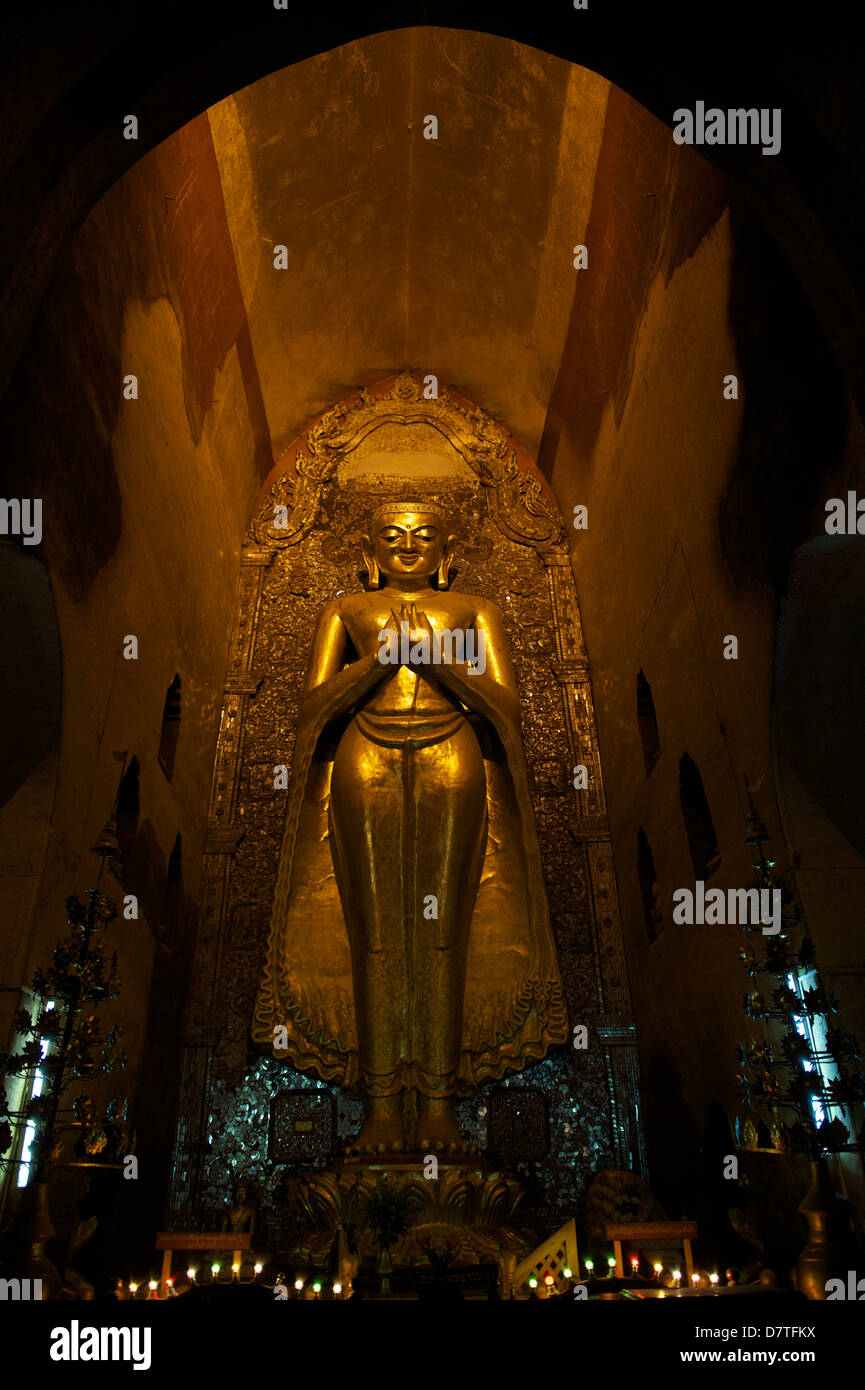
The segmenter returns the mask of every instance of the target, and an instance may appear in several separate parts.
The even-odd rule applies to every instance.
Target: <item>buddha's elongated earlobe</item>
[[[456,538],[452,536],[447,538],[447,541],[437,573],[437,589],[447,589],[448,585],[450,568],[454,555],[454,543]]]
[[[368,585],[370,589],[376,589],[380,587],[380,570],[373,554],[369,537],[361,536],[363,558],[367,573]]]

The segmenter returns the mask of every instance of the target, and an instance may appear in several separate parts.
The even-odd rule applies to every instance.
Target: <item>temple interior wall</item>
[[[861,915],[862,825],[850,820],[849,771],[858,729],[855,700],[843,693],[861,678],[851,610],[830,608],[844,559],[823,556],[821,496],[863,480],[862,431],[803,293],[765,339],[782,273],[720,174],[671,142],[665,126],[598,75],[498,37],[432,31],[380,33],[275,74],[221,102],[145,155],[98,203],[58,266],[3,405],[4,495],[45,498],[42,593],[45,670],[19,689],[2,730],[8,747],[38,750],[8,792],[3,814],[29,826],[27,850],[0,884],[10,936],[4,989],[24,983],[62,929],[64,895],[90,886],[95,862],[87,852],[110,812],[118,771],[111,751],[124,747],[140,761],[139,847],[132,881],[143,915],[114,929],[124,984],[116,1012],[125,1028],[142,1141],[160,1151],[148,1199],[156,1209],[167,1158],[173,1051],[191,937],[241,537],[264,476],[307,421],[346,392],[406,365],[434,371],[506,424],[546,471],[566,519],[578,501],[589,505],[589,531],[571,537],[589,655],[649,1114],[650,1162],[681,1193],[711,1104],[732,1110],[733,1053],[745,984],[735,931],[670,925],[671,891],[694,880],[678,803],[678,759],[686,751],[699,766],[719,841],[718,887],[747,882],[742,774],[760,782],[756,803],[783,852],[774,757],[780,758],[787,825],[816,939],[853,1028],[865,1037],[861,951],[849,929]],[[638,826],[654,849],[667,926],[652,946],[645,931],[635,867]],[[663,753],[647,780],[637,733],[635,687],[640,668],[652,683]],[[182,721],[173,780],[156,763],[165,694],[175,672],[182,676]],[[181,836],[184,913],[172,936],[158,938],[169,856]],[[815,711],[839,753],[829,767],[802,764]],[[823,673],[811,698],[812,653],[828,605],[837,623],[819,648]],[[439,143],[423,142],[416,125],[424,102],[444,120]],[[747,373],[758,347],[780,367],[761,384]],[[722,375],[740,372],[740,400],[722,399]],[[589,243],[589,270],[572,270],[572,246]],[[739,636],[739,662],[722,659],[724,634]],[[139,661],[122,660],[124,634],[139,636]],[[272,270],[275,243],[289,246],[289,270]],[[122,399],[127,372],[138,375],[139,399]],[[167,1003],[151,995],[152,980],[172,981]],[[793,553],[796,590],[785,593]]]

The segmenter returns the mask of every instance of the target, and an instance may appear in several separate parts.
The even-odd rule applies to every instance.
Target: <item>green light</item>
[[[537,1279],[533,1277],[528,1280],[529,1287],[533,1289],[537,1288]]]
[[[590,1259],[586,1259],[584,1262],[587,1270],[591,1272],[594,1268],[594,1262]]]

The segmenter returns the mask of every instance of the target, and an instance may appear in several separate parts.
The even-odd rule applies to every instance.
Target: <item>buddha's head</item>
[[[428,587],[434,579],[439,588],[447,588],[449,568],[452,560],[455,537],[448,535],[444,520],[436,508],[420,503],[407,502],[384,505],[378,509],[371,520],[369,535],[363,536],[363,551],[370,587],[400,586],[411,589]]]

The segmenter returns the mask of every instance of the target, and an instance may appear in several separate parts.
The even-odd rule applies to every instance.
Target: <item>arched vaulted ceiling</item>
[[[808,10],[800,17],[794,8],[730,4],[707,25],[642,4],[593,4],[580,12],[561,0],[509,8],[483,0],[467,3],[376,4],[305,10],[299,23],[290,3],[286,9],[216,0],[206,10],[163,3],[120,6],[95,0],[79,6],[47,4],[7,19],[4,61],[10,69],[0,102],[3,225],[0,255],[5,278],[0,302],[4,327],[0,382],[5,382],[23,343],[35,309],[71,233],[109,185],[141,155],[207,108],[268,73],[360,38],[411,25],[500,35],[599,72],[669,124],[676,107],[704,100],[707,104],[782,106],[785,136],[780,156],[768,160],[751,148],[715,147],[703,153],[735,176],[787,254],[846,373],[850,389],[862,410],[865,376],[859,357],[865,295],[857,235],[863,208],[862,169],[849,133],[861,127],[863,95],[853,47],[844,45],[845,19],[833,5],[822,6],[817,36]],[[140,142],[121,139],[122,117],[131,110],[140,117]]]
[[[609,85],[592,73],[496,37],[423,28],[377,35],[270,75],[208,111],[226,218],[274,450],[277,456],[301,423],[356,381],[373,381],[400,365],[423,367],[455,383],[514,427],[532,452],[537,452],[564,345],[576,278],[572,247],[585,239],[605,124]],[[286,246],[287,269],[274,271],[273,245]],[[438,139],[423,138],[424,116],[438,120]]]
[[[667,128],[633,99],[589,70],[498,36],[424,27],[377,34],[280,70],[222,100],[141,158],[96,205],[60,263],[6,407],[17,465],[28,486],[66,492],[66,507],[102,519],[45,539],[73,594],[81,594],[119,540],[124,445],[114,436],[127,412],[116,383],[134,371],[145,401],[173,393],[162,380],[171,348],[137,305],[168,304],[178,326],[184,422],[170,422],[168,409],[138,411],[135,473],[144,452],[159,460],[165,443],[187,436],[193,446],[237,416],[217,381],[227,362],[236,359],[247,443],[220,444],[218,472],[232,496],[225,504],[236,542],[261,479],[306,422],[347,391],[406,366],[432,371],[502,419],[552,478],[563,419],[567,416],[588,456],[605,408],[621,409],[630,387],[634,341],[654,277],[669,278],[722,216],[727,181],[692,149],[674,145]],[[574,269],[574,246],[587,244],[590,271]],[[438,118],[437,140],[423,137],[427,114]],[[275,268],[274,247],[285,246],[285,268]]]

